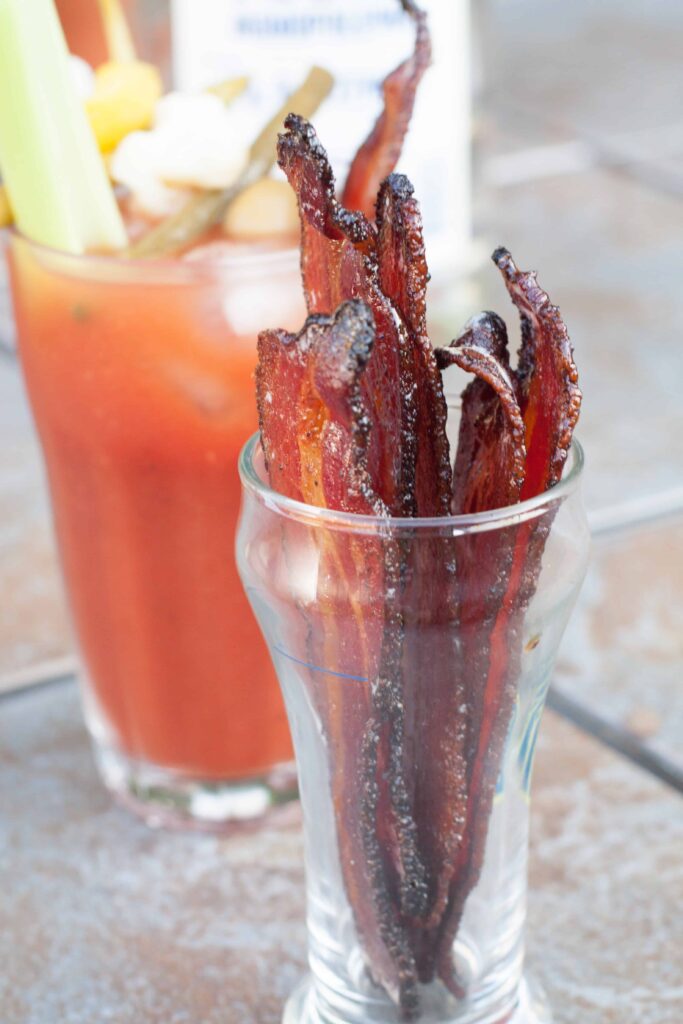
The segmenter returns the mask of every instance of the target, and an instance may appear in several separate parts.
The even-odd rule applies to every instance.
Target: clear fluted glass
[[[237,544],[241,577],[272,654],[285,699],[296,752],[304,820],[310,973],[288,1001],[283,1020],[288,1024],[390,1024],[407,1018],[437,1024],[526,1024],[548,1020],[542,998],[532,992],[523,973],[530,778],[537,733],[558,647],[585,573],[590,539],[580,494],[582,450],[574,443],[562,483],[542,496],[515,507],[472,516],[416,520],[386,520],[322,510],[287,499],[270,489],[257,436],[243,450],[240,465],[244,497]],[[389,754],[372,776],[380,788],[368,786],[368,740],[381,703],[376,675],[383,659],[380,635],[387,607],[399,611],[404,691],[384,724],[400,748],[407,803],[418,808],[417,853],[423,855],[451,779],[463,769],[450,757],[467,730],[479,753],[466,755],[465,790],[477,772],[490,782],[490,800],[482,799],[478,829],[481,861],[467,883],[450,890],[451,902],[464,898],[464,912],[445,956],[456,982],[448,988],[427,961],[415,998],[399,1006],[384,973],[366,908],[379,896],[364,858],[372,847],[357,845],[373,791],[375,822],[391,789]],[[540,539],[536,569],[505,635],[507,680],[496,698],[503,709],[492,728],[488,705],[479,701],[480,656],[493,658],[493,623],[501,602],[489,595],[491,564],[514,573],[504,551],[513,551],[522,537]],[[438,589],[442,569],[455,583],[468,572],[469,611],[441,599]],[[398,596],[387,593],[383,567],[393,545],[403,564]],[[432,866],[446,878],[445,861],[457,862],[457,828],[449,851],[447,835],[432,848]],[[365,652],[360,656],[356,622],[363,621]],[[430,771],[434,819],[426,793]],[[396,874],[388,899],[396,902]]]

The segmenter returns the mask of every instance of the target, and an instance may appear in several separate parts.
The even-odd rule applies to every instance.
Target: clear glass
[[[9,258],[20,358],[46,466],[61,564],[81,658],[85,713],[103,780],[118,797],[154,824],[183,824],[217,828],[234,819],[254,816],[295,789],[289,729],[271,661],[242,589],[234,561],[234,539],[240,500],[238,450],[256,426],[253,373],[256,361],[256,334],[263,322],[263,296],[268,295],[270,320],[294,326],[304,317],[296,250],[251,246],[213,247],[202,259],[142,262],[94,256],[77,257],[39,247],[14,234],[9,239]]]
[[[281,497],[267,486],[259,439],[253,437],[241,455],[243,506],[238,538],[238,562],[243,581],[273,656],[287,706],[296,754],[304,818],[310,975],[289,1000],[283,1020],[288,1024],[383,1024],[409,1019],[441,1024],[525,1024],[547,1019],[541,998],[532,995],[523,970],[530,775],[537,732],[558,646],[584,576],[590,540],[579,489],[583,454],[575,443],[563,482],[547,494],[512,508],[466,517],[414,520],[384,520],[321,510]],[[444,816],[450,794],[463,796],[479,769],[488,781],[489,805],[479,792],[480,875],[472,875],[464,906],[464,913],[452,944],[445,930],[445,969],[455,968],[453,991],[430,977],[430,954],[424,956],[418,1001],[401,1012],[380,980],[389,976],[369,923],[368,905],[381,921],[382,890],[373,873],[379,864],[394,910],[397,900],[396,850],[410,835],[408,821],[417,822],[417,856],[431,850],[431,892],[436,892],[457,849],[457,815]],[[493,649],[488,581],[483,582],[478,615],[460,618],[458,608],[438,599],[424,600],[445,566],[454,580],[475,566],[473,581],[493,552],[515,544],[527,530],[526,536],[547,536],[535,593],[506,636],[511,655],[504,693],[507,709],[491,728],[476,692],[481,653]],[[399,702],[382,705],[378,622],[386,599],[377,569],[398,544],[406,567],[392,608],[399,610],[403,627],[402,664],[408,666]],[[382,800],[393,799],[393,753],[407,782],[407,813],[393,818],[395,833],[382,826]],[[466,768],[450,753],[488,736]],[[366,625],[364,654],[360,657],[352,623],[359,610]],[[367,742],[386,728],[392,730],[384,755]],[[440,821],[444,824],[443,840],[433,840]],[[380,763],[368,761],[368,750],[378,751]],[[378,835],[382,856],[372,859]]]

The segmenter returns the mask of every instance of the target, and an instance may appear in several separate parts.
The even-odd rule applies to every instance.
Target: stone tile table
[[[111,803],[95,776],[72,682],[22,691],[0,699],[0,866],[3,896],[0,906],[0,1021],[12,1024],[278,1024],[284,998],[305,969],[304,895],[299,811],[295,803],[255,826],[221,837],[151,831]],[[549,713],[541,731],[534,789],[528,934],[529,966],[545,988],[555,1008],[555,1024],[680,1024],[683,1004],[683,860],[683,804],[680,795]]]

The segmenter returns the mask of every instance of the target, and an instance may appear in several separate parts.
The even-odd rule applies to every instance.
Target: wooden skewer
[[[129,63],[137,60],[137,55],[131,32],[124,12],[119,0],[97,0],[100,10],[110,60],[117,63]]]

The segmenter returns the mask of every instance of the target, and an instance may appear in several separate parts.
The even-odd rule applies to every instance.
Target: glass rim
[[[324,509],[282,495],[261,479],[254,465],[254,457],[261,451],[260,432],[255,432],[242,447],[238,462],[239,473],[243,488],[253,494],[261,503],[272,511],[298,521],[356,533],[412,533],[417,530],[444,532],[454,535],[498,529],[538,519],[577,490],[582,476],[585,460],[583,447],[575,437],[572,441],[567,462],[568,469],[556,485],[539,495],[516,504],[493,510],[471,514],[413,518],[385,517]]]
[[[270,272],[298,267],[300,260],[299,243],[276,249],[257,243],[233,243],[240,248],[234,254],[222,253],[213,258],[201,259],[185,259],[169,256],[158,258],[124,258],[119,255],[107,253],[70,253],[31,239],[20,231],[16,226],[11,225],[0,231],[0,242],[4,234],[11,244],[18,243],[53,263],[59,262],[66,272],[76,276],[93,275],[103,279],[110,278],[132,277],[145,281],[152,279],[160,281],[184,281],[191,282],[203,279],[218,279],[229,272]]]

